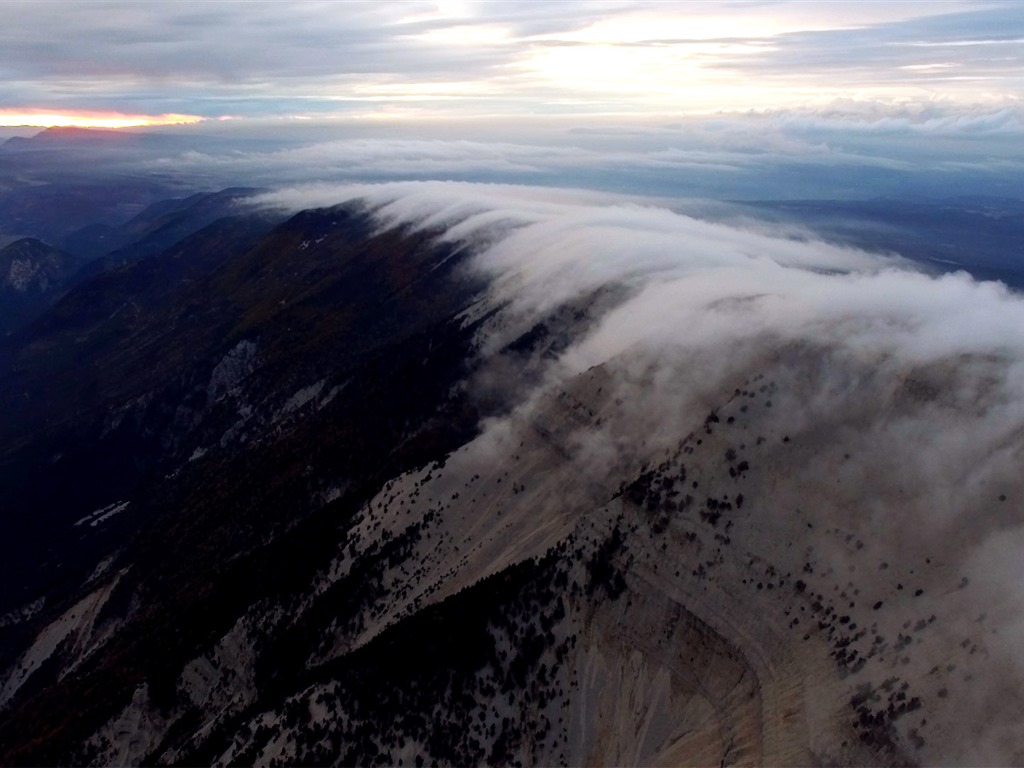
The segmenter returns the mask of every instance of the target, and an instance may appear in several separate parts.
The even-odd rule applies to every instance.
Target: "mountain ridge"
[[[1012,669],[1015,609],[991,563],[1008,563],[1002,537],[1022,495],[1015,459],[1024,453],[1012,406],[1013,355],[979,344],[976,332],[951,353],[943,310],[960,290],[1012,313],[1013,295],[957,276],[933,278],[823,245],[753,236],[659,211],[558,208],[525,221],[444,188],[436,217],[417,196],[297,211],[223,253],[218,225],[200,230],[167,251],[78,288],[134,293],[137,314],[112,328],[69,304],[63,324],[52,314],[14,354],[15,374],[0,381],[8,403],[24,401],[24,381],[51,381],[79,353],[81,374],[72,401],[54,384],[0,433],[1,477],[23,479],[11,508],[52,510],[45,527],[23,533],[18,546],[44,565],[33,590],[8,597],[10,623],[0,623],[1,761],[10,764],[448,763],[541,764],[900,764],[1024,757],[1013,729],[1023,703],[999,686]],[[883,287],[909,299],[882,317],[861,313],[860,297]],[[196,273],[174,283],[177,250],[194,255]],[[639,252],[636,231],[664,232],[668,255],[648,233]],[[939,325],[944,345],[920,333]]]

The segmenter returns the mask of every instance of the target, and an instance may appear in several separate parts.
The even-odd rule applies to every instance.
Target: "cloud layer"
[[[193,143],[189,151],[164,150],[142,163],[141,170],[207,180],[222,186],[241,182],[269,186],[316,182],[448,179],[594,188],[650,196],[732,199],[842,199],[916,195],[938,196],[967,195],[1024,196],[1024,169],[1018,149],[1024,137],[1024,112],[1008,107],[962,110],[945,107],[882,109],[873,103],[853,101],[813,110],[771,112],[678,121],[656,125],[598,120],[508,126],[493,122],[443,123],[404,123],[382,127],[353,123],[328,127],[271,126],[255,134],[261,141],[232,145],[231,125],[207,139],[182,132],[178,139]]]

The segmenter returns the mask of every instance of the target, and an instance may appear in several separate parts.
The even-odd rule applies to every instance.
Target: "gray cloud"
[[[0,42],[5,54],[0,69],[0,101],[6,105],[155,112],[178,111],[209,115],[323,113],[383,106],[425,108],[438,112],[565,113],[610,108],[622,113],[674,108],[647,104],[643,93],[618,92],[612,83],[594,83],[586,95],[560,80],[561,72],[536,72],[526,65],[536,53],[585,44],[573,36],[599,22],[610,24],[644,13],[669,13],[684,19],[716,15],[741,22],[751,14],[783,18],[799,29],[790,5],[775,3],[694,4],[675,8],[656,3],[477,2],[443,14],[428,4],[302,2],[245,4],[207,1],[143,4],[122,1],[29,3],[5,2]],[[1013,3],[981,8],[947,3],[902,5],[896,22],[890,8],[869,7],[847,28],[768,35],[754,31],[715,39],[666,37],[656,33],[610,44],[685,53],[693,43],[743,46],[743,54],[706,51],[695,57],[705,68],[740,71],[749,81],[770,86],[773,76],[808,88],[860,88],[867,84],[954,89],[959,78],[978,78],[994,92],[1020,94],[1021,23]],[[843,12],[826,4],[806,7],[809,14],[842,22]],[[486,31],[498,29],[502,36],[491,38]],[[462,84],[446,96],[443,88]],[[835,81],[836,71],[850,80]],[[815,30],[821,21],[803,24]]]
[[[421,43],[392,28],[398,9],[371,3],[260,3],[242,7],[233,3],[178,3],[151,5],[132,3],[11,3],[5,6],[5,23],[0,39],[5,51],[4,79],[35,81],[38,99],[85,108],[96,107],[96,88],[108,87],[114,95],[103,103],[124,109],[156,99],[186,105],[201,112],[242,110],[251,99],[273,112],[301,110],[306,101],[331,102],[331,88],[351,93],[361,77],[372,73],[383,77],[417,75],[417,79],[446,78],[467,70],[485,69],[501,60],[481,47],[452,51]]]

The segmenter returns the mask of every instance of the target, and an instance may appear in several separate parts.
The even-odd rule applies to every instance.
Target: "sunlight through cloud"
[[[201,116],[180,114],[142,115],[133,115],[109,112],[98,112],[70,111],[54,112],[38,110],[9,109],[0,111],[0,127],[71,127],[115,129],[122,128],[199,123],[205,119]]]

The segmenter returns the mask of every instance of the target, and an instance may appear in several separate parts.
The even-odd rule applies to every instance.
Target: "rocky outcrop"
[[[78,258],[51,247],[34,238],[23,238],[10,243],[0,250],[0,335],[11,332],[42,312],[63,293],[81,262]]]

